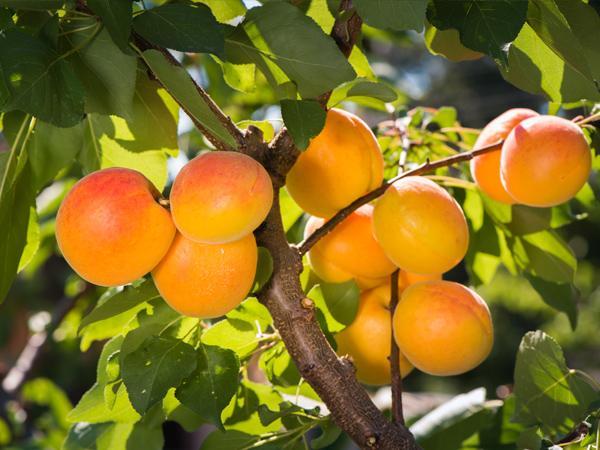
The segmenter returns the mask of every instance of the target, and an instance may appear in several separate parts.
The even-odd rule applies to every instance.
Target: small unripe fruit
[[[263,166],[248,156],[237,152],[215,151],[202,154],[186,164],[176,178],[170,195],[171,209],[175,224],[180,232],[189,239],[204,243],[223,243],[237,240],[253,232],[267,216],[273,202],[273,190],[270,178]]]
[[[579,126],[565,119],[552,116],[538,116],[523,121],[510,132],[503,146],[501,158],[501,177],[504,188],[519,203],[536,207],[548,207],[564,203],[576,195],[586,182],[591,169],[591,154],[589,146],[582,131]]]
[[[462,210],[456,201],[442,188],[427,178],[414,176],[401,179],[388,189],[375,205],[373,219],[375,236],[389,258],[401,269],[418,274],[440,274],[449,270],[459,263],[467,251],[469,239],[468,227]]]
[[[335,336],[338,347],[338,355],[348,355],[352,357],[356,370],[357,379],[365,384],[376,385],[383,385],[391,383],[391,372],[389,359],[392,335],[391,316],[389,309],[390,291],[388,286],[380,286],[380,287],[363,292],[360,297],[358,310],[354,320],[350,325]],[[401,353],[400,360],[400,372],[403,378],[410,373],[413,367]]]
[[[257,245],[253,234],[249,234],[239,240],[223,244],[203,244],[191,240],[178,233],[167,254],[152,273],[155,284],[161,295],[172,308],[184,315],[203,318],[212,318],[224,315],[239,305],[245,298],[251,288],[256,273],[257,257]]]
[[[460,284],[447,281],[431,281],[414,284],[403,292],[395,312],[393,322],[394,337],[400,349],[409,361],[418,369],[429,374],[441,376],[461,374],[476,367],[489,355],[493,345],[493,325],[488,307],[478,294]]]
[[[149,180],[137,171],[123,168],[110,168],[91,173],[77,182],[65,198],[58,212],[56,222],[56,236],[59,248],[69,264],[83,279],[100,286],[117,286],[127,284],[139,278],[152,270],[166,253],[175,235],[175,229],[169,212],[158,203],[159,193]]]
[[[500,174],[500,169],[501,151],[495,151],[477,157],[471,160],[470,167],[472,176],[480,189],[492,199],[507,204],[514,204],[515,202],[502,185]],[[481,132],[473,148],[475,150],[491,145],[505,139],[515,126],[524,120],[539,115],[535,111],[523,108],[515,108],[507,111],[497,117],[486,125]]]
[[[328,110],[325,126],[320,134],[313,139],[307,149],[302,152],[287,176],[286,185],[290,194],[302,209],[314,216],[328,218],[357,198],[378,187],[383,181],[384,162],[376,138],[366,123],[353,114],[337,109]]]
[[[333,283],[340,283],[355,279],[361,288],[370,288],[385,282],[386,278],[396,269],[395,265],[388,259],[381,247],[374,238],[372,228],[372,222],[373,206],[365,205],[355,211],[329,233],[322,238],[313,246],[308,255],[310,264],[314,272],[325,281]],[[324,224],[326,220],[312,216],[309,220],[305,229],[305,237],[311,234],[318,228]]]

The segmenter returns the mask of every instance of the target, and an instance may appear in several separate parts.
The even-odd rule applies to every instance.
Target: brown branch
[[[319,228],[317,229],[301,243],[299,244],[298,248],[301,255],[306,253],[324,236],[330,232],[340,223],[358,208],[383,195],[388,188],[397,181],[405,177],[421,175],[441,168],[453,165],[460,162],[468,161],[479,155],[500,150],[504,141],[500,141],[496,143],[479,149],[461,153],[432,162],[428,161],[411,170],[404,172],[384,183],[379,187],[359,198],[340,210]]]
[[[400,371],[400,351],[392,332],[391,341],[390,361],[391,373],[391,383],[392,403],[391,407],[392,415],[392,419],[395,424],[400,424],[404,425],[404,420],[402,398],[402,375]],[[393,331],[393,316],[399,300],[399,289],[398,285],[399,271],[398,269],[391,274],[390,301],[389,305],[391,326]]]

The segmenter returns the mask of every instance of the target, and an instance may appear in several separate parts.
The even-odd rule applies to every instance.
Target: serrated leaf
[[[235,318],[231,319],[227,318],[218,322],[212,326],[202,334],[201,340],[203,344],[217,346],[234,351],[242,359],[250,355],[254,349],[258,346],[262,339],[256,327],[253,323]]]
[[[555,340],[540,330],[526,334],[521,342],[516,359],[514,395],[516,400],[516,408],[514,420],[525,425],[531,425],[540,424],[545,432],[555,436],[572,430],[575,425],[585,418],[585,413],[590,403],[599,399],[598,385],[593,383],[592,378],[579,371],[567,368],[562,350]]]
[[[432,54],[443,56],[449,60],[455,62],[473,60],[481,58],[483,54],[466,47],[460,42],[460,35],[456,29],[440,30],[428,23],[427,23],[424,37],[427,47]]]
[[[133,2],[130,0],[88,0],[88,5],[92,10],[96,14],[101,18],[103,23],[114,42],[124,53],[131,53],[129,46],[129,41],[131,30],[133,7]]]
[[[43,42],[16,28],[9,28],[0,35],[0,87],[0,111],[8,111],[17,110],[29,113],[42,120],[58,126],[68,127],[76,124],[83,118],[84,108],[84,98],[82,85],[75,75],[68,62],[60,58],[58,54]]]
[[[234,352],[214,346],[200,345],[196,352],[197,356],[196,368],[192,374],[183,381],[176,391],[175,396],[183,404],[207,421],[216,425],[224,430],[221,418],[221,414],[223,410],[229,403],[232,397],[236,393],[239,381],[239,360]]]
[[[308,146],[311,139],[319,134],[325,125],[326,116],[326,112],[317,101],[311,100],[281,100],[281,109],[283,120],[296,146],[301,150],[305,150]]]
[[[354,0],[354,5],[361,18],[369,25],[373,27],[400,31],[407,30],[414,30],[418,32],[422,31],[424,24],[428,0],[406,0],[402,1],[394,0],[378,0],[376,3],[371,0]]]
[[[170,388],[179,386],[182,380],[190,374],[196,367],[196,360],[194,348],[190,345],[178,339],[173,338],[150,336],[138,348],[123,358],[121,365],[121,374],[133,406],[141,414],[146,413],[154,404],[163,399]]]
[[[133,27],[135,31],[148,41],[160,46],[184,52],[211,53],[221,56],[224,52],[224,36],[223,29],[216,20],[209,7],[200,3],[196,6],[176,3],[169,3],[161,6],[149,9],[136,16],[133,22]]]
[[[73,423],[78,422],[101,423],[110,421],[120,423],[133,423],[139,420],[140,416],[135,410],[130,402],[124,385],[121,385],[117,393],[113,407],[109,409],[105,403],[103,387],[96,383],[81,398],[73,410],[67,416],[67,420]]]
[[[517,36],[525,22],[528,3],[521,0],[433,0],[429,5],[427,12],[427,19],[439,30],[455,29],[459,31],[461,43],[469,48],[489,55],[506,67],[508,63],[508,46]]]

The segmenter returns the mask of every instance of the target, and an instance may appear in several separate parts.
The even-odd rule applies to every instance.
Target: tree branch
[[[413,176],[422,175],[441,168],[453,165],[457,163],[471,160],[475,157],[487,153],[501,150],[503,140],[496,143],[479,149],[461,153],[432,162],[428,161],[411,170],[404,172],[384,183],[379,187],[357,199],[339,211],[320,227],[299,244],[298,248],[301,255],[305,254],[323,237],[330,232],[340,223],[358,208],[383,195],[388,188],[397,181],[408,176]]]
[[[404,420],[402,398],[403,389],[402,384],[402,375],[400,369],[400,351],[392,332],[391,341],[390,361],[391,373],[391,384],[392,404],[391,408],[392,414],[392,419],[395,424],[400,424],[404,425]],[[389,304],[391,326],[393,331],[393,316],[399,300],[399,291],[398,286],[399,270],[395,270],[391,276],[390,299],[390,306]]]

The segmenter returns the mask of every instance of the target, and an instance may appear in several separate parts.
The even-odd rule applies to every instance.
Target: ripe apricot
[[[471,160],[470,167],[472,176],[479,187],[483,192],[496,201],[508,204],[515,204],[514,200],[506,191],[502,184],[500,176],[500,167],[501,151],[496,151],[479,156]],[[473,148],[478,149],[494,144],[501,140],[505,139],[515,126],[527,118],[538,116],[536,112],[532,110],[523,108],[516,108],[508,110],[494,119],[485,126],[481,132]]]
[[[401,269],[418,274],[440,274],[446,272],[460,262],[468,248],[469,235],[466,220],[458,203],[442,188],[427,178],[413,176],[400,179],[381,196],[374,207],[373,220],[375,236],[389,258]]]
[[[416,368],[429,374],[442,376],[459,374],[471,370],[482,362],[489,354],[493,345],[493,325],[488,307],[478,294],[460,284],[447,281],[428,281],[412,285],[403,292],[395,312],[393,320],[394,337],[401,351]]]
[[[169,212],[156,201],[161,195],[145,176],[134,170],[122,168],[109,168],[89,174],[77,182],[62,202],[56,218],[56,236],[59,248],[70,266],[85,280],[100,286],[117,286],[129,283],[149,272],[156,266],[168,250],[176,231]]]
[[[373,206],[365,205],[355,211],[328,234],[312,247],[308,255],[310,264],[314,272],[325,281],[333,283],[339,283],[355,279],[362,288],[374,287],[382,283],[397,267],[388,259],[381,247],[374,238],[372,230],[372,222]],[[324,219],[312,216],[309,220],[305,229],[305,236],[309,235],[325,223]]]
[[[388,286],[382,286],[361,293],[358,310],[354,320],[350,325],[335,336],[339,355],[348,355],[352,357],[358,380],[366,384],[375,385],[382,385],[391,383],[391,372],[389,360],[392,334],[391,317],[389,309],[390,292]],[[409,374],[414,368],[401,353],[400,360],[400,372],[403,377]]]
[[[515,127],[508,136],[503,146],[501,158],[501,177],[503,186],[516,201],[529,206],[548,207],[564,203],[575,195],[585,184],[591,169],[591,154],[589,146],[582,131],[579,126],[565,119],[552,116],[540,116],[527,119]]]
[[[337,109],[328,110],[325,126],[320,134],[313,139],[308,147],[299,157],[287,176],[286,183],[289,193],[302,209],[314,216],[328,218],[360,196],[376,188],[382,183],[384,163],[376,138],[366,123],[353,114]]]
[[[178,233],[165,257],[152,272],[153,279],[161,295],[173,309],[187,316],[206,318],[212,318],[224,315],[242,302],[251,288],[255,276],[258,255],[256,242],[252,232],[239,240],[221,244],[205,244],[193,241]]]
[[[442,274],[424,274],[426,275],[412,273],[402,270],[399,272],[398,283],[399,293],[401,294],[405,289],[414,284],[426,281],[431,281],[442,280]]]
[[[184,236],[195,241],[205,243],[223,243],[237,240],[254,231],[265,218],[272,205],[273,197],[272,183],[268,174],[261,164],[248,156],[240,153],[227,151],[215,151],[202,154],[185,165],[176,178],[170,195],[171,209],[175,225]]]

